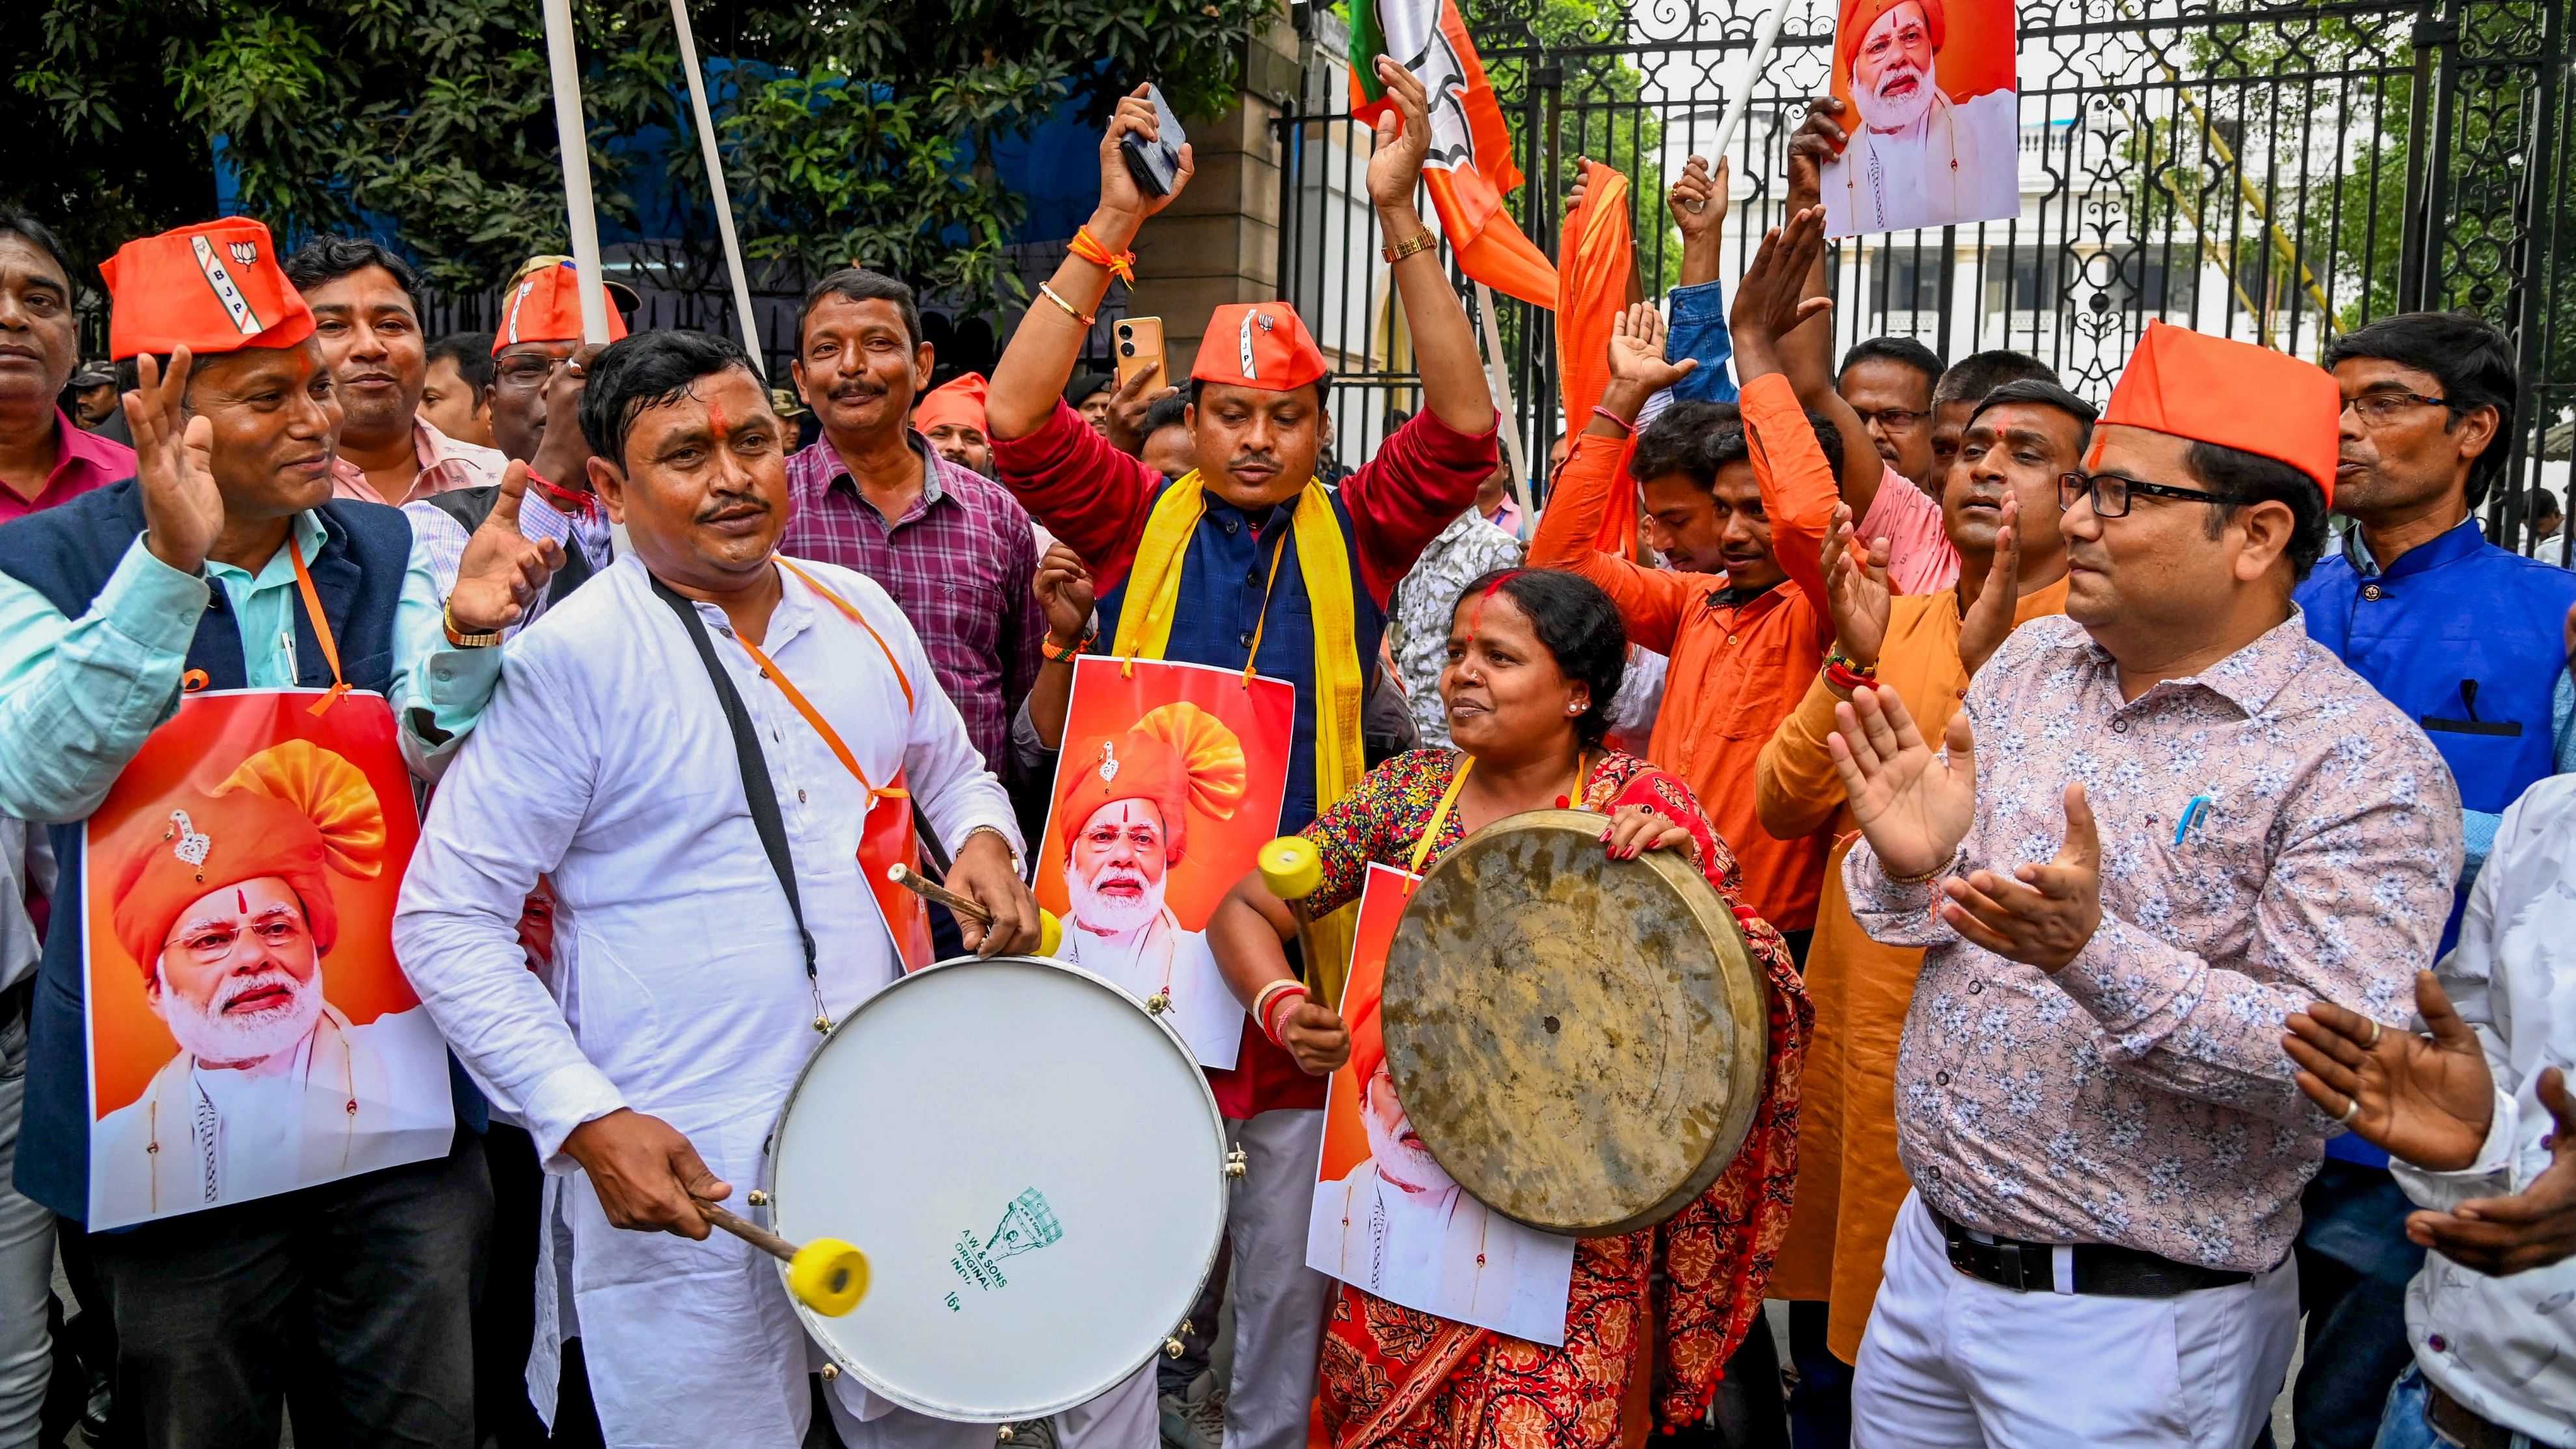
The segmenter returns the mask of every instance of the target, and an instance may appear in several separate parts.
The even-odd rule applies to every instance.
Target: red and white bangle
[[[1279,1007],[1283,1001],[1292,1003],[1303,998],[1304,984],[1292,978],[1284,978],[1266,985],[1256,998],[1253,1009],[1254,1015],[1264,1035],[1276,1045],[1284,1046],[1278,1021]]]

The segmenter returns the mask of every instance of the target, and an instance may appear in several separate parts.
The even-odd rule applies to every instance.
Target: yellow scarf
[[[1316,808],[1319,814],[1358,783],[1365,771],[1361,718],[1365,675],[1357,644],[1357,622],[1347,547],[1323,485],[1311,478],[1300,494],[1291,518],[1292,535],[1310,608],[1314,667]],[[1177,606],[1184,556],[1206,509],[1201,475],[1195,470],[1170,485],[1156,502],[1139,543],[1113,644],[1113,654],[1123,659],[1164,658]],[[1354,906],[1317,921],[1318,945],[1330,960],[1311,964],[1329,999],[1338,1000],[1347,965]],[[1256,624],[1255,657],[1268,603],[1266,588],[1262,621]],[[1272,583],[1280,556],[1273,552]]]

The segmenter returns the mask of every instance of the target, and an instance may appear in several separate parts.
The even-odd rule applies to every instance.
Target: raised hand
[[[2009,879],[1984,869],[1943,882],[1942,916],[1963,938],[1998,955],[2054,973],[2070,963],[2098,930],[2101,914],[2099,897],[2100,855],[2097,826],[2081,784],[2071,784],[2063,794],[2067,827],[2059,852],[2048,865],[2020,865]]]
[[[1740,281],[1728,319],[1740,375],[1747,383],[1754,377],[1780,370],[1776,342],[1806,321],[1831,309],[1831,298],[1806,295],[1807,275],[1823,248],[1824,212],[1819,206],[1792,213],[1784,225],[1766,234],[1753,262]]]
[[[591,452],[578,420],[581,399],[586,390],[588,371],[607,344],[584,344],[552,370],[543,392],[544,422],[538,446],[527,467],[533,474],[562,489],[577,490],[585,486],[584,478]]]
[[[2414,982],[2417,1005],[2430,1039],[2321,1000],[2287,1018],[2283,1047],[2299,1068],[2297,1085],[2319,1109],[2345,1123],[2357,1136],[2413,1164],[2436,1171],[2457,1171],[2472,1165],[2492,1126],[2494,1090],[2490,1069],[2477,1034],[2459,1016],[2431,971],[2419,971]]]
[[[1133,132],[1149,142],[1159,140],[1159,123],[1146,85],[1141,84],[1117,103],[1098,148],[1100,172],[1099,201],[1095,222],[1107,221],[1122,235],[1103,235],[1099,224],[1092,228],[1102,243],[1113,248],[1123,248],[1143,221],[1165,209],[1185,188],[1194,173],[1193,149],[1186,143],[1180,148],[1178,170],[1169,192],[1161,197],[1148,196],[1135,180],[1122,153],[1121,138]]]
[[[564,561],[562,546],[554,540],[530,540],[520,533],[520,513],[530,465],[513,461],[505,470],[494,506],[469,540],[461,557],[458,578],[447,600],[448,615],[459,632],[470,634],[496,632],[518,622]]]
[[[1613,332],[1607,348],[1611,381],[1634,393],[1638,405],[1655,392],[1668,388],[1698,367],[1696,358],[1675,363],[1665,360],[1666,326],[1658,310],[1651,304],[1632,304],[1613,319]]]
[[[139,387],[121,398],[137,456],[138,487],[146,521],[145,545],[158,559],[185,574],[197,574],[222,530],[226,510],[211,467],[212,421],[187,415],[183,404],[194,359],[185,345],[173,349],[166,377],[150,353],[139,358]]]
[[[2018,498],[2008,493],[2001,506],[2001,520],[1995,541],[1992,563],[1977,601],[1964,613],[1958,643],[1960,659],[1971,677],[2013,631],[2018,599]]]
[[[2549,1140],[2553,1162],[2515,1196],[2465,1201],[2450,1212],[2418,1211],[2408,1217],[2405,1229],[2410,1240],[2475,1271],[2495,1276],[2553,1265],[2576,1253],[2576,1105],[2570,1101],[2561,1069],[2545,1068],[2536,1085],[2539,1099],[2552,1113],[2555,1128]]]
[[[1377,76],[1395,110],[1381,115],[1375,124],[1376,146],[1367,168],[1366,187],[1373,203],[1380,211],[1415,216],[1414,196],[1432,140],[1427,91],[1421,80],[1390,57],[1381,55],[1375,61]]]
[[[1177,388],[1153,386],[1160,378],[1162,363],[1151,362],[1117,386],[1110,401],[1106,436],[1113,447],[1132,456],[1141,455],[1145,438],[1142,425],[1145,413],[1156,403],[1176,394]]]
[[[1846,112],[1848,103],[1828,95],[1810,99],[1805,119],[1789,139],[1786,202],[1791,211],[1818,204],[1821,193],[1821,165],[1840,156],[1849,139],[1839,118]]]
[[[1694,155],[1689,158],[1682,176],[1668,189],[1668,205],[1686,248],[1703,236],[1713,237],[1722,226],[1729,194],[1729,165],[1723,157],[1713,165],[1704,157]]]
[[[1836,643],[1843,654],[1864,668],[1874,666],[1879,659],[1892,611],[1892,590],[1889,580],[1889,540],[1872,539],[1865,549],[1856,549],[1851,508],[1838,504],[1821,548],[1821,568],[1827,583],[1827,608],[1836,629]]]
[[[1946,731],[1947,758],[1937,755],[1924,740],[1896,690],[1881,686],[1856,689],[1850,701],[1836,706],[1837,729],[1827,743],[1857,819],[1886,872],[1899,877],[1924,877],[1950,863],[1974,821],[1975,788],[1972,728],[1964,709],[1951,718]]]
[[[1094,584],[1082,561],[1071,547],[1059,541],[1051,543],[1039,562],[1033,586],[1048,627],[1049,640],[1062,652],[1082,642],[1089,633],[1094,604]]]

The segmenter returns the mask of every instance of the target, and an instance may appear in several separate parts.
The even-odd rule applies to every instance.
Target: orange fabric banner
[[[1609,379],[1607,351],[1615,322],[1626,305],[1634,252],[1627,177],[1598,161],[1586,163],[1584,200],[1565,217],[1558,272],[1556,341],[1563,407],[1568,429],[1579,431],[1600,401]],[[1638,488],[1627,469],[1624,449],[1612,500],[1594,545],[1598,550],[1633,558],[1635,549]]]

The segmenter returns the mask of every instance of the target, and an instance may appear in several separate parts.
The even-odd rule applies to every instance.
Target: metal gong
[[[1557,808],[1514,815],[1478,830],[1431,869],[1402,914],[1387,959],[1382,1010],[1389,1071],[1414,1131],[1448,1175],[1488,1207],[1545,1232],[1605,1237],[1652,1225],[1678,1212],[1722,1173],[1747,1135],[1762,1090],[1767,1040],[1767,990],[1733,914],[1681,851],[1645,851],[1637,860],[1608,860],[1601,842],[1605,816]]]

